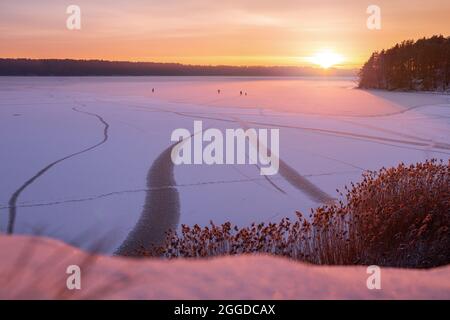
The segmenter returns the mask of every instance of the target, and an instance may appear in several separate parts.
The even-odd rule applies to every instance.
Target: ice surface
[[[104,125],[93,114],[101,116],[108,125],[107,140],[97,147],[57,163],[26,187],[17,200],[16,233],[41,233],[86,248],[102,239],[105,246],[101,249],[111,253],[122,243],[141,215],[148,187],[146,177],[153,162],[171,144],[170,135],[175,128],[193,129],[193,120],[202,120],[204,128],[239,128],[243,123],[252,128],[280,128],[280,158],[318,188],[332,197],[338,197],[335,189],[359,180],[362,172],[396,165],[400,162],[411,163],[431,158],[448,159],[450,152],[450,97],[442,94],[368,91],[354,89],[354,79],[179,77],[158,77],[20,78],[0,77],[0,230],[5,231],[9,220],[8,202],[15,191],[26,181],[55,160],[96,145],[105,138]],[[306,211],[321,204],[279,174],[265,178],[254,165],[180,165],[173,170],[179,196],[179,223],[207,225],[211,219],[217,223],[231,221],[239,226],[256,221],[276,221],[283,217],[294,217],[295,210]]]

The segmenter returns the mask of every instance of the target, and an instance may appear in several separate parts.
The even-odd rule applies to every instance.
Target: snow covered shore
[[[219,299],[450,299],[450,266],[429,270],[381,269],[381,290],[368,290],[366,284],[368,275],[364,266],[350,267],[314,266],[269,256],[243,256],[225,257],[208,260],[178,260],[166,261],[155,259],[137,259],[91,255],[56,240],[45,238],[22,236],[2,236],[0,238],[0,299],[56,299]],[[68,290],[66,286],[67,277],[66,270],[69,265],[78,265],[81,269],[81,290]]]

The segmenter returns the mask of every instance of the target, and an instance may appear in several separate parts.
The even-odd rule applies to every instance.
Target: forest
[[[423,38],[416,41],[410,40],[404,41],[396,45],[389,49],[378,52],[374,52],[366,63],[364,64],[359,73],[359,87],[367,89],[404,90],[431,91],[450,91],[450,37],[445,37],[440,35],[429,38]]]
[[[0,76],[319,76],[323,75],[332,76],[354,76],[358,71],[353,69],[349,70],[333,68],[325,70],[312,67],[286,66],[229,66],[187,65],[175,63],[136,62],[122,61],[92,60],[56,59],[29,59],[22,58],[18,59],[0,59]]]

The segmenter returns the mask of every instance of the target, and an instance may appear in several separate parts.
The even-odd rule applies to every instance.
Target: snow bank
[[[66,299],[115,299],[119,298],[134,299],[450,299],[450,266],[429,270],[381,269],[381,290],[369,290],[366,285],[367,275],[365,267],[342,267],[314,266],[269,256],[239,256],[218,258],[210,260],[178,260],[166,261],[154,259],[136,259],[91,255],[58,241],[45,238],[22,236],[0,236],[0,299],[20,298],[47,299],[61,298]],[[79,265],[81,269],[81,290],[67,290],[66,283],[67,277],[66,270],[69,265]]]

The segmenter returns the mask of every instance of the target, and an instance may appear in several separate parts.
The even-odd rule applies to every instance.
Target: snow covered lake
[[[101,251],[113,253],[137,227],[150,233],[160,231],[161,226],[171,226],[231,222],[241,225],[257,222],[277,221],[283,217],[294,217],[296,209],[309,214],[310,209],[323,204],[317,193],[333,198],[338,196],[336,190],[359,180],[363,171],[433,158],[448,160],[450,153],[450,96],[441,94],[370,91],[356,90],[354,79],[332,78],[147,77],[33,78],[3,77],[0,81],[0,230],[23,234],[44,234],[84,248],[90,248],[94,243],[102,242]],[[167,155],[172,131],[178,128],[193,130],[193,120],[201,120],[205,128],[278,128],[280,132],[280,172],[272,176],[262,176],[255,165],[189,165],[171,166]]]

